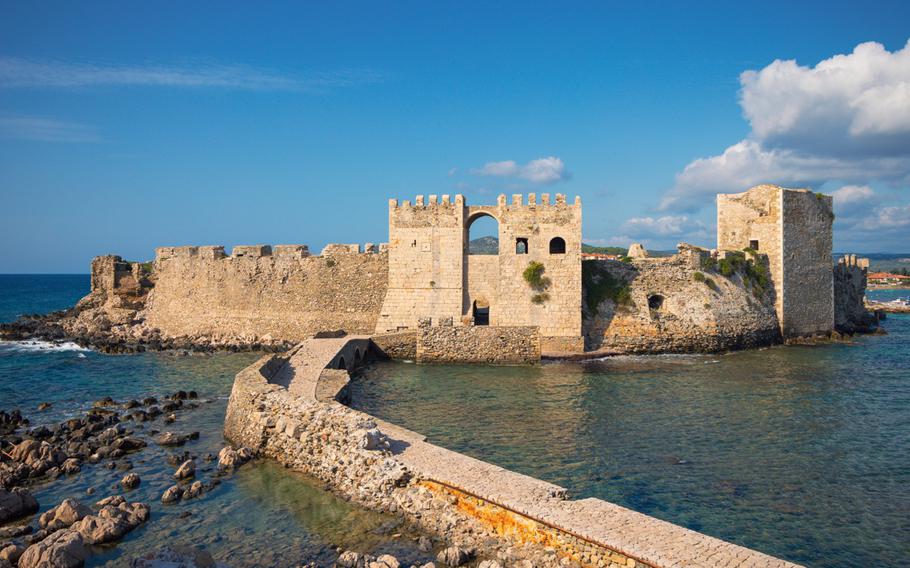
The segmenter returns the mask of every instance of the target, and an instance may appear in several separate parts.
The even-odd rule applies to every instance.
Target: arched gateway
[[[450,318],[456,325],[487,324],[493,326],[539,326],[542,348],[554,343],[561,351],[582,349],[581,322],[581,199],[568,204],[564,195],[558,193],[552,201],[549,194],[528,194],[526,203],[523,195],[513,195],[510,202],[501,194],[495,205],[467,206],[462,195],[423,198],[419,195],[414,202],[389,200],[389,286],[377,325],[377,333],[417,328],[418,318],[431,318],[434,324]],[[498,223],[498,254],[471,254],[472,226],[489,218]],[[533,264],[543,266],[545,289],[528,281],[523,274]]]

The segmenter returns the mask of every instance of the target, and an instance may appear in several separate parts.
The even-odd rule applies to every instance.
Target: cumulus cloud
[[[623,235],[612,237],[612,241],[625,240],[659,241],[664,243],[680,239],[700,239],[708,236],[709,229],[703,222],[691,218],[687,215],[667,215],[658,217],[647,216],[630,218],[621,225],[619,230]]]
[[[199,88],[218,88],[242,90],[275,91],[305,91],[316,92],[330,89],[380,81],[382,75],[370,71],[352,70],[312,73],[306,75],[290,74],[243,65],[199,61],[175,65],[119,65],[92,63],[78,63],[0,56],[0,88],[78,88],[104,86],[141,86]]]
[[[84,142],[100,142],[100,137],[94,128],[84,124],[62,121],[44,117],[24,116],[0,116],[0,137],[11,139],[50,142],[67,142],[71,143]]]
[[[469,170],[474,175],[523,179],[536,184],[550,184],[569,179],[569,174],[562,160],[553,156],[532,160],[523,166],[512,160],[493,162],[488,162],[480,168]]]
[[[712,203],[716,192],[737,192],[762,182],[815,187],[828,183],[863,185],[876,181],[895,186],[910,186],[910,43],[891,53],[879,43],[869,42],[858,45],[850,54],[833,56],[810,68],[791,60],[778,60],[757,71],[747,71],[741,74],[740,104],[751,128],[748,138],[730,146],[721,154],[695,160],[677,175],[673,188],[665,194],[660,205],[661,210],[693,211]]]

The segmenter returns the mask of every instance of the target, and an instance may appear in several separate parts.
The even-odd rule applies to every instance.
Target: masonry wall
[[[416,356],[419,363],[461,363],[466,362],[492,364],[533,364],[540,361],[541,347],[538,328],[531,326],[436,326],[420,328],[418,332]]]
[[[740,194],[718,194],[717,199],[718,250],[740,251],[751,246],[753,241],[758,241],[758,252],[767,255],[775,294],[775,307],[783,336],[796,336],[830,332],[834,325],[832,257],[832,198],[803,189],[788,189],[773,185],[760,185]]]
[[[240,338],[248,341],[277,339],[293,341],[301,340],[321,331],[341,329],[349,333],[373,333],[386,290],[388,275],[388,258],[386,254],[339,254],[327,257],[309,257],[303,248],[286,245],[279,247],[235,247],[233,256],[226,256],[223,247],[169,247],[157,249],[154,267],[155,285],[141,314],[147,326],[159,329],[166,336],[183,337]]]
[[[785,337],[826,333],[834,330],[833,267],[833,201],[831,197],[805,190],[782,190],[782,208],[784,213],[782,223],[783,245],[783,308],[782,331]]]
[[[388,293],[378,319],[375,331],[380,333],[415,328],[418,317],[453,317],[460,319],[462,306],[464,226],[464,198],[460,194],[450,201],[449,195],[438,201],[434,195],[426,204],[421,196],[413,203],[404,200],[400,205],[395,199],[389,201]]]
[[[855,255],[848,255],[840,259],[834,270],[834,291],[835,329],[841,333],[872,332],[879,326],[876,316],[867,310],[864,303],[867,284],[867,275],[868,259],[857,259]]]

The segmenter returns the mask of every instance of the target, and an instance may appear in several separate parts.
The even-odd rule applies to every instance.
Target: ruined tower
[[[515,194],[509,202],[504,194],[499,196],[495,206],[467,206],[462,195],[425,198],[419,195],[414,202],[389,200],[389,286],[377,326],[377,333],[416,328],[420,318],[430,318],[435,322],[451,321],[456,325],[486,324],[494,326],[539,326],[543,349],[554,351],[579,351],[583,349],[581,330],[581,202],[567,203],[564,195],[556,194],[552,203],[549,194],[528,194],[526,204],[523,195]],[[468,255],[469,229],[475,219],[490,216],[498,223],[499,253],[494,255]],[[542,283],[534,287],[523,275],[532,262],[543,264]]]
[[[750,248],[768,256],[775,297],[775,307],[783,336],[788,337],[830,332],[834,326],[832,230],[833,217],[832,197],[803,189],[788,189],[773,185],[760,185],[740,194],[717,194],[717,249],[739,251]]]

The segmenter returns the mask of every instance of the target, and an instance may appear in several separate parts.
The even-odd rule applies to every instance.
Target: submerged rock
[[[218,455],[218,468],[224,470],[233,470],[250,460],[254,455],[253,450],[247,447],[243,447],[236,449],[229,446],[221,449]]]
[[[26,490],[21,488],[14,488],[9,491],[0,488],[0,524],[20,518],[37,512],[39,507],[37,500]]]
[[[210,553],[190,547],[170,547],[130,560],[129,568],[229,568],[224,564],[215,562]]]
[[[187,479],[195,476],[195,460],[190,459],[183,462],[178,468],[173,477],[178,480]]]
[[[129,490],[133,489],[139,486],[141,482],[140,476],[135,473],[129,473],[121,479],[120,483],[123,488]]]
[[[199,432],[193,432],[188,434],[182,433],[177,433],[168,431],[161,434],[155,438],[156,443],[163,446],[177,446],[185,444],[187,441],[194,440],[199,438]]]
[[[183,489],[178,485],[173,485],[166,490],[163,494],[161,498],[162,503],[170,503],[178,501],[182,498],[183,494]]]

